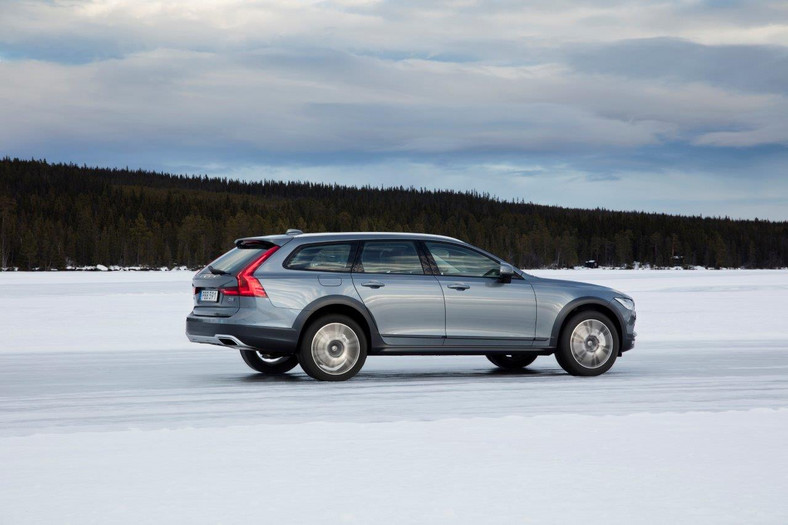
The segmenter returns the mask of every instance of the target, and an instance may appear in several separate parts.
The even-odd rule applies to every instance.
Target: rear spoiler
[[[283,235],[271,235],[273,236],[259,237],[253,237],[241,238],[234,241],[235,247],[243,249],[250,249],[254,248],[259,249],[267,249],[276,246],[282,246],[293,239],[293,236]]]
[[[235,241],[235,247],[243,249],[267,249],[276,245],[269,241],[257,239],[239,239]]]

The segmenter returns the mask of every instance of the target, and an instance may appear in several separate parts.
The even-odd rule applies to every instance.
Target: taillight
[[[262,254],[237,274],[238,287],[224,288],[220,291],[226,295],[252,296],[255,297],[268,297],[261,283],[255,278],[253,274],[279,247],[273,246]]]

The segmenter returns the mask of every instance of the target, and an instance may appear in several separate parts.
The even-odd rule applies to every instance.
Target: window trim
[[[359,247],[360,242],[353,240],[343,241],[325,241],[313,243],[303,244],[297,247],[286,257],[282,263],[282,267],[287,270],[292,271],[323,272],[324,273],[351,273],[356,259],[358,255]],[[289,266],[293,259],[304,249],[319,246],[324,246],[326,245],[350,245],[350,249],[344,269],[329,270],[325,269],[291,268]]]
[[[421,245],[420,240],[396,238],[390,239],[372,239],[359,241],[354,262],[352,266],[351,272],[354,273],[370,275],[393,275],[416,276],[432,276],[432,269]],[[412,243],[415,249],[422,268],[422,274],[407,273],[379,272],[370,272],[364,271],[361,261],[361,257],[364,247],[369,243],[393,243],[396,242],[403,242]]]
[[[426,240],[420,241],[423,245],[423,249],[429,261],[435,276],[438,277],[455,278],[470,278],[491,279],[498,280],[501,276],[482,276],[476,275],[454,274],[446,275],[442,274],[427,244],[428,243],[448,245],[469,250],[498,263],[499,265],[504,264],[509,264],[493,255],[485,252],[470,245],[440,240]],[[515,271],[511,278],[522,280],[524,279]],[[511,265],[512,267],[516,269],[515,265]]]

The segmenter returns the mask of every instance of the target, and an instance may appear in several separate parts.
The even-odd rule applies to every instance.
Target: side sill
[[[369,355],[427,355],[432,356],[445,355],[449,356],[476,355],[500,354],[505,355],[550,355],[554,353],[555,348],[539,348],[527,347],[515,348],[511,347],[507,348],[473,347],[464,346],[458,347],[434,346],[436,347],[390,347],[374,348],[369,351]]]

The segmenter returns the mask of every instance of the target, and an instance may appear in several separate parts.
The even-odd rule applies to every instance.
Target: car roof
[[[285,234],[263,236],[247,237],[236,240],[236,245],[240,242],[259,241],[270,242],[280,246],[294,239],[301,241],[299,244],[310,241],[319,242],[351,240],[375,240],[398,239],[449,241],[465,244],[465,242],[455,238],[440,235],[417,233],[395,232],[348,232],[302,233],[296,229],[296,231],[290,230],[291,233]]]

